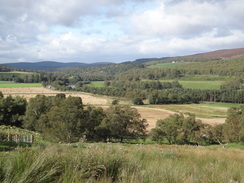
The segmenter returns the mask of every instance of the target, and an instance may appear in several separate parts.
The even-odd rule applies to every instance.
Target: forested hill
[[[106,62],[98,63],[88,64],[84,63],[74,62],[67,63],[51,61],[41,61],[43,62],[38,62],[34,63],[28,62],[12,63],[8,63],[4,64],[4,65],[17,68],[29,70],[42,70],[51,71],[55,71],[60,68],[69,67],[80,67],[97,66],[103,66],[113,64],[111,63],[104,63]]]
[[[9,72],[15,70],[17,70],[13,68],[5,65],[0,65],[0,72]]]

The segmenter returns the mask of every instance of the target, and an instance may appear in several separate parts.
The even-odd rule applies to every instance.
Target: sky
[[[91,63],[98,62],[116,62],[131,61],[140,58],[181,56],[223,49],[240,48],[244,47],[244,0],[0,0],[0,63],[50,61]]]

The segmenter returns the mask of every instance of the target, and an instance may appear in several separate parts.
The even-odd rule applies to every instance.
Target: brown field
[[[82,98],[83,104],[104,105],[108,104],[107,103],[107,99],[103,98],[95,97],[88,94],[75,92],[68,92],[53,90],[41,87],[30,87],[24,88],[24,87],[22,88],[1,88],[0,90],[4,95],[21,96],[25,97],[27,100],[34,97],[39,94],[49,96],[54,96],[59,93],[63,93],[66,94],[67,98],[69,96],[73,96],[80,97]]]
[[[109,105],[112,98],[108,97],[99,97],[93,96],[89,94],[78,92],[68,92],[58,91],[40,87],[31,87],[27,88],[1,88],[0,90],[4,95],[21,96],[25,97],[27,100],[39,94],[40,94],[48,96],[54,96],[59,93],[63,93],[67,96],[74,96],[81,97],[83,102],[83,104],[88,105],[86,104],[99,105],[104,107],[102,108],[107,108],[107,107],[103,105]],[[174,112],[169,110],[153,108],[141,107],[137,106],[133,108],[136,108],[141,115],[141,117],[147,119],[149,126],[148,125],[148,130],[149,130],[155,127],[156,125],[157,120],[166,118],[170,115],[176,113]],[[225,118],[196,118],[202,120],[202,122],[209,124],[214,125],[220,124],[225,122]]]

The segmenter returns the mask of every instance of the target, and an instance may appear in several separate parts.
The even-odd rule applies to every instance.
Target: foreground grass
[[[0,81],[0,88],[8,88],[23,87],[42,87],[42,84],[40,83],[17,83],[6,81]]]
[[[20,150],[0,154],[0,177],[1,181],[10,183],[21,182],[29,183],[34,182],[38,183],[45,182],[101,182],[106,183],[115,182],[128,183],[126,182],[140,183],[163,182],[167,183],[206,182],[214,182],[218,183],[235,181],[240,182],[244,182],[244,176],[243,172],[244,164],[244,151],[237,149],[230,149],[186,146],[152,145],[131,145],[109,144],[87,144],[65,145],[51,145],[47,146],[43,144],[35,147],[19,149]]]

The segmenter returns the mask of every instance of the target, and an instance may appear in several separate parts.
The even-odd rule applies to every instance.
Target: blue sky
[[[0,63],[17,62],[35,62],[48,60],[66,62],[82,62],[86,63],[99,62],[114,62],[131,61],[138,58],[155,57],[178,56],[210,51],[221,49],[238,48],[244,47],[244,13],[243,9],[244,5],[244,0],[98,0],[68,0],[0,0]]]

